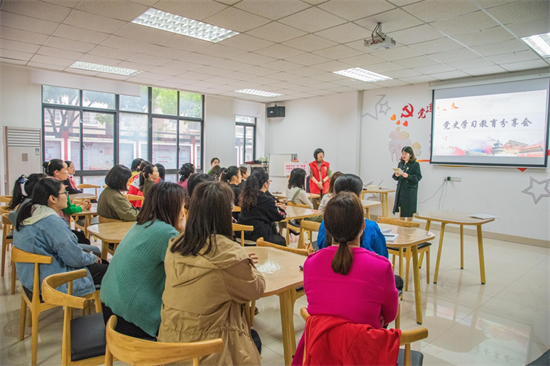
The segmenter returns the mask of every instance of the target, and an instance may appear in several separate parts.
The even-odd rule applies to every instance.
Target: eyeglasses
[[[69,195],[69,192],[67,191],[63,191],[65,192],[59,192],[59,194],[63,194],[67,196]]]

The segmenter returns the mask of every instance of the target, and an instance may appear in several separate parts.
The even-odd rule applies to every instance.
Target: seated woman
[[[386,258],[360,247],[360,240],[365,224],[363,217],[363,207],[358,196],[350,192],[342,192],[337,194],[327,203],[324,222],[332,240],[327,248],[309,256],[304,265],[304,288],[307,298],[309,315],[330,315],[346,319],[353,323],[368,324],[377,329],[387,325],[396,318],[398,307],[398,293],[391,264]],[[303,360],[304,342],[303,336],[298,346],[292,365],[301,365]]]
[[[166,277],[164,266],[164,262],[169,240],[184,230],[184,208],[185,190],[177,184],[160,182],[151,188],[138,216],[136,224],[132,227],[118,246],[102,283],[101,298],[105,323],[113,313],[118,317],[116,330],[130,336],[147,339],[156,339],[161,320],[160,314]]]
[[[180,178],[177,183],[185,189],[187,190],[188,182],[189,184],[189,179],[191,175],[196,174],[196,167],[191,163],[186,163],[181,166],[179,173],[180,174]]]
[[[229,183],[229,184],[233,191],[235,197],[234,204],[237,207],[239,203],[239,198],[241,191],[241,187],[242,177],[240,169],[235,166],[229,166],[226,171],[222,174],[221,181]]]
[[[376,222],[369,220],[365,218],[365,225],[361,241],[361,247],[380,255],[388,258],[388,252],[385,238]],[[353,174],[343,174],[335,181],[334,188],[335,194],[345,191],[353,193],[359,198],[362,191],[363,182],[362,182],[361,178]],[[317,240],[318,249],[323,249],[326,245],[326,236],[325,224],[323,220],[319,229]]]
[[[269,187],[269,175],[262,169],[258,169],[253,171],[247,180],[241,192],[240,201],[241,212],[239,216],[238,223],[244,225],[250,225],[254,227],[253,232],[245,232],[245,239],[255,241],[262,237],[267,241],[276,244],[286,246],[286,239],[280,235],[277,231],[275,223],[286,218],[283,205],[278,206],[272,196],[267,195]]]
[[[306,171],[300,168],[296,168],[292,170],[288,183],[288,186],[286,192],[286,196],[287,202],[291,202],[297,204],[307,205],[311,208],[313,208],[312,202],[309,199],[308,194],[305,189],[305,185]]]
[[[30,174],[27,178],[25,175],[21,175],[16,181],[13,188],[12,193],[12,200],[8,206],[8,209],[12,211],[9,214],[9,219],[13,225],[15,225],[18,212],[19,208],[24,204],[30,201],[30,198],[35,185],[38,181],[42,179],[47,177],[47,175],[42,173],[36,173],[34,174]]]
[[[53,258],[52,265],[40,265],[40,283],[49,275],[68,272],[83,268],[87,268],[87,276],[73,281],[73,295],[81,296],[95,292],[95,285],[100,285],[108,265],[95,255],[84,251],[79,247],[77,239],[64,219],[59,216],[58,212],[66,208],[68,194],[62,182],[54,179],[41,179],[35,185],[31,200],[20,207],[17,217],[13,242],[14,246],[24,251],[36,254],[49,256]],[[27,289],[33,292],[34,263],[16,263],[17,273],[22,285]],[[61,286],[61,291],[66,293],[68,286],[65,284]]]
[[[242,181],[241,182],[241,186],[245,182],[249,175],[248,172],[248,168],[245,166],[240,166],[239,169],[241,172]]]
[[[205,182],[198,185],[192,195],[185,232],[172,241],[165,258],[166,282],[161,313],[162,320],[157,340],[164,342],[191,342],[222,338],[225,346],[222,351],[202,358],[200,362],[207,365],[259,365],[261,357],[250,335],[248,319],[243,310],[244,304],[261,297],[265,288],[265,281],[262,275],[255,267],[247,252],[232,240],[232,225],[231,206],[233,199],[233,193],[226,183]]]
[[[139,211],[131,205],[129,201],[124,196],[122,192],[128,190],[128,186],[127,183],[132,173],[125,165],[116,165],[110,170],[105,179],[106,187],[101,194],[98,201],[97,212],[99,216],[110,219],[125,221],[135,221],[138,215]]]
[[[69,194],[76,194],[81,193],[84,191],[78,189],[75,181],[73,175],[74,177],[75,171],[75,166],[73,162],[71,161],[65,161],[69,175],[67,180],[64,181],[64,185],[65,185]]]
[[[133,178],[129,184],[128,193],[128,194],[133,195],[143,196],[143,194],[141,190],[140,189],[140,178],[143,174],[143,170],[147,165],[151,165],[151,163],[145,160],[142,160],[138,168],[138,172]],[[139,201],[130,201],[131,204],[135,207],[139,209],[142,205],[142,200],[137,200]]]
[[[158,168],[154,165],[146,165],[143,170],[140,176],[139,181],[140,187],[140,191],[143,192],[143,196],[145,199],[149,191],[157,181],[159,178],[159,173]]]
[[[342,175],[343,173],[339,171],[333,173],[330,180],[329,184],[329,188],[327,193],[323,195],[323,197],[320,203],[318,210],[322,213],[324,213],[325,206],[332,197],[334,194],[334,186],[336,179]]]
[[[157,178],[156,183],[161,182],[165,182],[166,169],[165,168],[163,164],[157,163],[155,165],[157,168],[159,177]]]

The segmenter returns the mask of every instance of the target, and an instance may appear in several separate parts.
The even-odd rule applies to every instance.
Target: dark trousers
[[[94,285],[99,286],[101,286],[101,283],[104,276],[108,268],[109,264],[106,260],[103,260],[102,263],[95,263],[86,267],[89,271],[92,276],[94,283]]]
[[[116,331],[122,334],[133,337],[151,341],[156,341],[156,338],[151,336],[139,327],[133,323],[127,321],[122,317],[118,315],[113,313],[112,309],[102,303],[104,321],[107,324],[108,319],[113,315],[117,316],[117,324],[115,328]]]

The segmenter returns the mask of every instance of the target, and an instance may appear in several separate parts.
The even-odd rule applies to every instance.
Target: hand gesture
[[[403,173],[402,175],[404,178],[408,178],[408,174],[407,173]]]
[[[253,262],[256,265],[258,262],[258,258],[256,254],[254,253],[249,253],[249,257]]]

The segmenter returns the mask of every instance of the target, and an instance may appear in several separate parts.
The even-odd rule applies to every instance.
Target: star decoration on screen
[[[382,114],[387,115],[387,112],[392,108],[388,105],[388,101],[384,102],[386,103],[380,103],[379,106],[379,113],[384,113]]]
[[[530,186],[525,189],[521,192],[529,195],[533,198],[535,205],[539,202],[542,197],[550,198],[550,191],[549,187],[550,183],[550,179],[547,179],[540,181],[537,180],[530,175]]]
[[[379,113],[383,113],[385,116],[389,109],[391,109],[392,108],[388,106],[388,102],[387,100],[384,104],[382,102],[386,96],[385,94],[383,95],[376,95],[381,97],[380,98],[374,107],[374,114],[368,113],[368,112],[362,115],[364,116],[361,117],[369,116],[373,118],[374,120],[378,121],[378,117]]]

